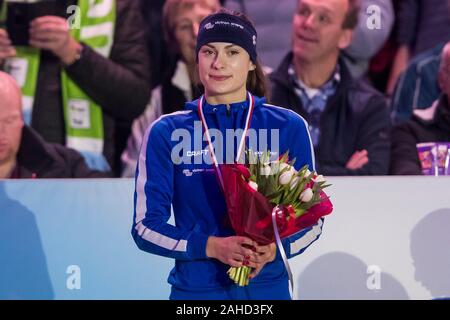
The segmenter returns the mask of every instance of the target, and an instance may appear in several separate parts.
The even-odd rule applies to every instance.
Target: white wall
[[[333,198],[334,212],[326,218],[321,238],[303,254],[291,260],[295,281],[297,298],[306,299],[409,299],[429,299],[444,296],[450,297],[450,177],[388,177],[354,178],[330,178],[332,185],[326,192]],[[412,234],[414,228],[418,229]]]

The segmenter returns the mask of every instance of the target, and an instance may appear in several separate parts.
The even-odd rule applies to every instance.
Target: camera
[[[65,13],[58,0],[24,1],[11,0],[6,1],[7,7],[7,12],[6,27],[13,46],[28,46],[29,40],[29,30],[31,21],[39,17],[48,15],[53,16],[59,16],[64,17]]]

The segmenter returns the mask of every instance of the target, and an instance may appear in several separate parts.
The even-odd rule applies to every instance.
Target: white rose
[[[292,177],[292,174],[288,171],[279,176],[279,182],[281,185],[285,185],[289,183]]]
[[[287,167],[289,167],[289,169],[285,171],[281,174],[279,178],[279,182],[282,186],[283,185],[289,184],[292,178],[297,172],[292,166],[287,165],[283,168],[280,170],[282,170]],[[281,168],[281,166],[279,167]]]
[[[256,191],[258,191],[258,184],[256,182],[252,181],[251,181],[248,183],[251,188]]]
[[[313,190],[312,192],[311,188],[306,188],[300,195],[300,199],[302,202],[306,202],[306,203],[310,201],[313,197]]]

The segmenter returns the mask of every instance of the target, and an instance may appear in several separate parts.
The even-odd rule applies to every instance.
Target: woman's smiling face
[[[202,46],[198,54],[198,63],[200,80],[205,88],[205,93],[209,103],[231,103],[245,100],[246,96],[246,84],[249,71],[255,70],[255,65],[251,62],[250,57],[246,50],[239,46],[231,43],[219,42],[213,42]]]

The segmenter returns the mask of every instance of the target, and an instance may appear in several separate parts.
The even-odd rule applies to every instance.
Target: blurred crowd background
[[[308,121],[316,155],[317,170],[326,175],[449,175],[450,137],[450,1],[446,0],[173,0],[108,0],[94,4],[81,0],[43,0],[31,3],[21,1],[1,1],[0,28],[0,95],[0,178],[133,177],[143,135],[148,126],[161,115],[184,109],[184,102],[198,98],[203,90],[196,80],[195,42],[200,22],[207,15],[223,7],[246,14],[256,26],[258,54],[271,89],[267,94],[268,102],[294,110]]]

